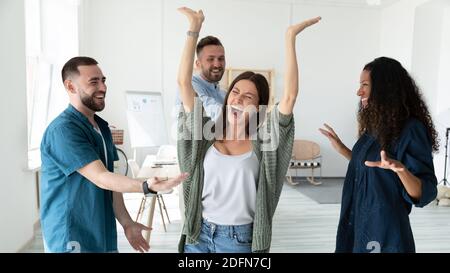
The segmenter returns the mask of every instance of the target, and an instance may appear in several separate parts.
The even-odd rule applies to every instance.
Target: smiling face
[[[357,92],[357,97],[358,95],[361,99],[361,106],[365,109],[368,105],[368,100],[370,96],[371,90],[371,84],[370,71],[366,70],[361,71],[360,80],[360,86]]]
[[[68,89],[72,95],[72,97],[87,108],[94,112],[102,111],[105,106],[105,100],[106,92],[107,88],[105,83],[106,79],[99,67],[96,65],[83,65],[78,67],[79,75],[74,75],[70,77],[69,82]]]
[[[225,102],[222,112],[223,121],[221,120],[223,128],[223,133],[225,133],[228,139],[229,134],[233,134],[235,139],[238,138],[250,136],[254,136],[257,132],[259,127],[265,119],[270,95],[270,88],[267,80],[263,75],[249,71],[245,71],[236,77],[231,84],[226,95]]]
[[[230,124],[236,124],[241,121],[244,121],[246,125],[249,119],[249,115],[258,111],[259,105],[259,97],[257,89],[254,83],[249,80],[244,79],[237,82],[230,91],[226,104],[227,104],[227,119]],[[245,113],[245,119],[242,119],[242,115]]]
[[[219,45],[208,45],[203,48],[199,54],[196,64],[201,70],[201,74],[203,78],[209,82],[218,82],[221,80],[224,73],[225,65],[226,65],[224,47]]]

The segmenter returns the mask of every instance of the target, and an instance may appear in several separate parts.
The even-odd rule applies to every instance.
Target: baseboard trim
[[[39,219],[34,223],[33,228],[33,235],[36,235],[36,232],[41,228],[40,223],[40,219]]]
[[[17,252],[18,253],[22,253],[26,250],[30,248],[30,247],[33,243],[36,237],[37,232],[40,228],[40,220],[38,219],[33,225],[33,234],[31,238],[26,241],[26,243],[21,246]]]

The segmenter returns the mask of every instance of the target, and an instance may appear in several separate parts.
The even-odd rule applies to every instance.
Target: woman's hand
[[[418,177],[413,174],[399,161],[389,158],[384,150],[380,151],[381,161],[365,161],[365,165],[369,167],[376,167],[393,171],[397,174],[404,187],[408,194],[415,202],[419,202],[422,196],[422,182]]]
[[[177,10],[188,18],[190,24],[186,38],[186,40],[182,54],[179,67],[177,81],[180,91],[180,95],[184,110],[187,112],[193,111],[195,98],[195,92],[192,83],[193,68],[196,46],[200,30],[201,30],[202,24],[205,18],[202,10],[196,11],[186,7],[182,7]]]
[[[319,129],[319,130],[322,134],[328,138],[334,149],[345,157],[350,160],[351,158],[351,150],[346,147],[340,139],[332,127],[327,124],[323,124],[326,129],[320,128]]]
[[[369,167],[375,167],[392,170],[393,171],[397,173],[399,172],[403,172],[405,170],[405,166],[400,162],[396,160],[389,158],[384,150],[380,151],[381,161],[365,161],[365,165]]]
[[[324,127],[327,129],[319,128],[319,130],[322,134],[328,138],[333,147],[336,151],[340,152],[340,151],[344,145],[332,127],[327,124],[324,124]]]
[[[196,11],[186,7],[182,7],[178,8],[178,12],[179,11],[187,17],[190,23],[190,31],[197,32],[199,32],[201,28],[203,22],[205,18],[203,13],[202,10]]]
[[[295,37],[295,36],[306,28],[315,24],[319,22],[322,18],[320,16],[318,17],[312,18],[297,24],[289,26],[286,32],[287,37]]]
[[[285,64],[284,87],[284,92],[279,104],[279,110],[281,114],[287,115],[291,115],[298,95],[299,85],[299,73],[298,69],[297,56],[295,47],[296,35],[307,27],[308,27],[320,21],[321,17],[315,17],[317,18],[310,19],[298,24],[293,25],[289,27],[286,32],[285,47],[286,52],[285,57]]]

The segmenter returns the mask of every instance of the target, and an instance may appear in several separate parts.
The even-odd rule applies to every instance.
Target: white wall
[[[442,30],[440,50],[440,60],[438,82],[437,94],[436,113],[438,114],[450,108],[450,0],[447,5],[444,9],[442,24]],[[447,126],[450,126],[450,115],[447,120],[449,121]]]
[[[438,179],[442,179],[443,175],[445,150],[445,128],[450,126],[450,124],[444,124],[440,115],[441,111],[450,107],[449,92],[450,81],[449,72],[450,63],[449,54],[450,45],[449,40],[448,12],[450,5],[449,1],[443,0],[433,0],[416,7],[413,50],[412,59],[412,73],[416,78],[424,95],[441,139],[441,148],[440,153],[436,154],[434,159],[435,169]],[[450,121],[450,116],[445,119]]]
[[[260,2],[256,4],[252,1],[217,1],[195,0],[188,4],[184,1],[166,1],[164,7],[164,84],[166,108],[171,110],[174,104],[177,87],[176,80],[179,62],[185,39],[185,34],[188,27],[187,19],[175,9],[186,4],[194,9],[202,9],[205,14],[205,21],[200,36],[212,35],[218,37],[222,42],[225,48],[227,65],[229,67],[247,68],[274,69],[276,74],[275,87],[278,92],[282,87],[282,74],[280,73],[283,68],[284,30],[289,25],[290,5],[285,3]],[[170,119],[173,137],[175,132],[174,118]]]
[[[327,123],[333,127],[347,146],[351,149],[357,138],[357,130],[356,113],[359,100],[356,94],[359,84],[359,77],[364,65],[374,59],[379,49],[379,11],[374,9],[366,9],[347,7],[306,6],[295,5],[293,20],[297,21],[319,15],[324,19],[313,29],[308,30],[298,39],[299,43],[300,87],[300,96],[294,111],[296,119],[296,138],[310,139],[318,142],[321,146],[323,157],[323,176],[345,176],[346,169],[348,162],[345,158],[335,152],[325,137],[321,135],[318,129],[323,123]]]
[[[2,156],[0,160],[0,217],[1,221],[0,230],[0,252],[14,252],[20,249],[33,235],[33,225],[38,219],[38,213],[36,204],[36,186],[32,173],[24,171],[27,167],[27,110],[25,60],[25,39],[24,6],[23,1],[11,0],[1,0],[0,5],[0,58],[1,62],[0,69],[0,81],[2,85],[0,92],[1,99],[0,104],[0,149]]]
[[[195,0],[187,1],[154,1],[132,0],[125,5],[120,1],[93,0],[84,2],[84,32],[81,36],[81,53],[97,58],[106,75],[109,89],[106,109],[102,115],[114,125],[127,129],[123,91],[128,89],[149,90],[163,90],[165,111],[169,129],[173,129],[174,119],[171,115],[175,99],[177,70],[188,24],[185,17],[176,11],[177,7],[186,5],[195,9],[203,9],[206,17],[201,36],[214,35],[221,39],[226,49],[227,67],[274,69],[276,74],[275,84],[278,99],[282,90],[284,65],[284,31],[292,20],[296,22],[319,14],[325,18],[320,24],[302,34],[299,40],[299,60],[301,68],[301,95],[295,110],[297,122],[296,138],[307,138],[318,142],[322,146],[324,157],[323,175],[328,176],[344,176],[347,162],[331,148],[328,142],[317,130],[323,122],[328,122],[334,126],[348,146],[352,146],[356,139],[357,130],[355,114],[358,100],[355,94],[358,86],[359,74],[364,64],[372,60],[379,50],[379,10],[336,5],[330,6],[297,3],[293,4],[288,1],[218,1]],[[125,147],[129,145],[127,137]]]
[[[380,55],[394,58],[401,62],[404,67],[409,70],[411,69],[414,28],[414,24],[416,7],[428,1],[429,0],[401,0],[381,10]]]
[[[439,181],[444,178],[445,154],[445,142],[446,138],[445,136],[446,128],[450,128],[450,54],[450,0],[444,9],[443,17],[443,25],[441,39],[439,72],[437,88],[437,99],[435,111],[436,121],[436,128],[439,132],[441,141],[440,153],[435,158],[435,167]],[[448,162],[447,165],[447,176],[450,172]]]
[[[356,140],[357,130],[355,113],[358,100],[356,96],[360,72],[364,64],[373,59],[379,48],[379,11],[375,9],[366,9],[334,6],[291,4],[275,1],[258,2],[257,6],[253,1],[214,1],[191,1],[193,8],[203,9],[206,15],[202,36],[210,34],[218,36],[224,44],[226,50],[227,66],[271,69],[275,69],[276,77],[275,82],[278,100],[281,96],[283,85],[284,61],[284,31],[289,24],[319,15],[325,18],[322,22],[301,34],[298,40],[298,53],[300,69],[300,96],[294,111],[296,118],[296,138],[304,138],[316,141],[321,145],[323,153],[323,176],[344,176],[348,162],[333,150],[327,140],[317,131],[323,122],[329,122],[337,129],[345,142],[351,147]],[[176,73],[187,27],[186,19],[174,10],[186,1],[173,1],[165,4],[165,35],[164,82],[168,96],[176,96],[171,91],[176,89]],[[172,103],[174,99],[167,99],[165,102]]]
[[[107,80],[108,91],[106,97],[106,105],[105,110],[99,114],[107,120],[109,124],[125,130],[124,148],[128,156],[132,155],[130,147],[126,117],[126,99],[125,90],[162,91],[162,86],[161,23],[162,19],[161,6],[163,1],[134,0],[125,2],[120,0],[86,0],[82,2],[80,36],[80,55],[85,55],[93,57],[97,60]]]
[[[441,139],[441,148],[440,153],[435,154],[435,169],[438,179],[442,179],[444,164],[444,153],[445,127],[440,120],[440,112],[450,107],[450,93],[448,87],[450,83],[450,36],[450,1],[446,0],[402,0],[382,10],[381,15],[381,24],[380,55],[388,56],[399,60],[412,75],[415,79],[421,90],[428,105]],[[446,118],[450,121],[450,117]]]
[[[435,113],[437,101],[437,91],[439,74],[442,37],[444,8],[445,2],[444,0],[433,0],[416,7],[414,30],[412,58],[411,71],[426,96],[427,103],[433,114]]]

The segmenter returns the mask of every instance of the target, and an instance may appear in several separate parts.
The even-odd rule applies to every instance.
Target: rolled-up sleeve
[[[404,188],[402,190],[404,199],[417,207],[424,207],[436,198],[437,192],[437,179],[435,175],[432,153],[432,146],[430,138],[424,125],[417,121],[415,121],[408,125],[406,136],[399,142],[399,154],[398,161],[399,159],[411,173],[420,179],[422,186],[422,192],[420,200],[416,200],[412,199]]]

